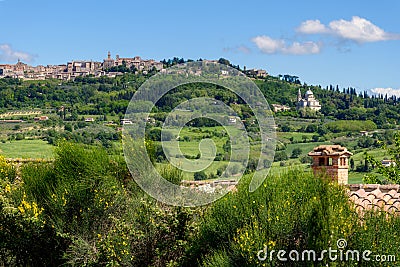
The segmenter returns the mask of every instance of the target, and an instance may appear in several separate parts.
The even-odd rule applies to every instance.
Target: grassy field
[[[226,167],[228,164],[228,162],[224,161],[214,161],[209,167],[204,170],[204,172],[208,175],[212,174],[216,174],[218,168],[222,167],[226,168]],[[183,174],[183,179],[186,180],[194,180],[194,172],[188,172],[184,171]],[[168,164],[164,163],[158,163],[156,167],[159,169]],[[218,177],[215,179],[228,179],[225,177]],[[241,167],[241,164],[237,163],[238,166]],[[227,178],[229,179],[233,178],[231,177]]]
[[[281,175],[285,173],[291,169],[295,168],[301,170],[305,172],[311,172],[311,168],[309,164],[300,164],[298,160],[287,160],[285,166],[280,166],[280,162],[275,162],[273,163],[269,173],[271,175]]]
[[[53,147],[46,142],[42,140],[21,140],[19,141],[14,141],[10,142],[8,141],[5,143],[0,143],[0,154],[8,158],[39,158],[50,159],[54,157],[53,152]]]
[[[301,143],[287,144],[285,151],[289,158],[295,148],[299,148],[303,151],[298,158],[285,161],[284,166],[280,166],[280,162],[274,162],[270,171],[270,174],[275,175],[282,175],[290,169],[294,167],[306,172],[311,172],[312,170],[309,164],[301,164],[299,158],[306,156],[313,148],[323,144],[333,144],[328,141],[326,142],[313,142]],[[199,152],[198,146],[199,142],[193,141],[196,139],[208,133],[205,128],[195,130],[186,127],[178,134],[182,137],[187,136],[194,140],[187,142],[178,142],[183,153],[187,155],[194,156]],[[352,151],[354,153],[353,158],[356,166],[362,164],[365,152],[377,159],[380,160],[388,156],[383,149],[360,149],[362,150]],[[280,140],[292,138],[293,136],[294,140],[301,141],[304,134],[310,140],[313,134],[307,133],[302,133],[293,132],[289,133],[277,133]],[[365,173],[352,171],[349,171],[349,184],[361,183]],[[219,162],[214,162],[205,170],[206,174],[216,173],[216,170],[222,166],[226,166],[228,162],[221,161]],[[219,153],[223,152],[222,147],[228,138],[226,137],[218,138],[212,137]],[[214,127],[206,129],[211,132],[216,131],[219,132],[225,130],[221,127]],[[193,180],[193,173],[184,173],[184,179]],[[259,149],[259,145],[254,145],[253,149]],[[172,147],[168,147],[175,153],[178,153]],[[179,132],[173,132],[176,137]],[[166,146],[169,146],[168,142],[165,142]]]
[[[190,138],[190,141],[180,141],[179,146],[184,155],[195,156],[199,153],[199,142],[204,136],[211,135],[217,149],[217,153],[224,154],[223,146],[228,139],[228,135],[222,133],[227,131],[222,127],[218,126],[219,127],[199,128],[184,127],[180,133],[175,129],[171,131],[175,137],[179,135],[182,138],[186,136]],[[20,141],[7,141],[4,143],[0,143],[0,154],[8,158],[41,158],[50,159],[54,157],[53,151],[53,147],[46,142],[41,140],[22,140]],[[311,142],[307,143],[303,143],[287,144],[285,151],[290,158],[293,150],[298,147],[303,151],[298,159],[290,159],[284,162],[284,166],[280,166],[280,162],[274,162],[269,174],[276,175],[283,174],[291,168],[298,168],[307,172],[311,171],[310,164],[301,164],[299,158],[306,156],[313,148],[322,144],[330,144],[330,142]],[[379,160],[389,157],[386,151],[378,148],[379,149],[360,149],[352,152],[354,153],[353,158],[356,167],[363,164],[365,152]],[[220,167],[227,167],[228,161],[213,161],[209,167],[205,171],[206,175],[215,174]],[[288,139],[292,137],[296,140],[301,141],[303,134],[307,136],[310,141],[312,134],[306,133],[299,133],[277,133],[280,139]],[[366,173],[349,171],[349,184],[362,183],[362,179]],[[169,146],[169,142],[164,142],[167,148],[174,154],[178,154],[175,147]],[[193,180],[193,173],[189,172],[184,172],[184,179]],[[259,144],[252,145],[251,155],[258,154],[254,152],[259,150]],[[3,125],[5,130],[9,131],[13,130],[14,125]],[[240,130],[228,126],[234,134],[240,133]],[[215,132],[223,134],[221,137],[212,136]],[[205,154],[210,154],[206,146]],[[180,160],[178,157],[174,160]],[[238,163],[238,167],[242,165]],[[28,124],[23,125],[28,127]]]
[[[313,135],[315,135],[315,133],[311,133],[293,132],[276,132],[278,139],[283,141],[284,142],[288,142],[291,137],[293,137],[293,140],[297,142],[301,142],[303,141],[303,137],[306,137],[309,142],[311,140]]]
[[[349,178],[348,183],[351,184],[361,184],[363,178],[366,173],[357,172],[349,171]]]
[[[278,162],[273,163],[272,167],[270,170],[270,174],[273,175],[281,175],[288,171],[289,169],[293,168],[297,168],[305,172],[311,172],[312,170],[310,165],[308,164],[298,164],[298,161],[296,164],[294,160],[290,160],[286,164],[286,166],[280,166]],[[348,183],[351,184],[361,184],[363,178],[366,173],[360,172],[349,171],[349,176]],[[291,161],[294,163],[290,164]]]
[[[364,153],[367,152],[368,154],[369,155],[377,159],[377,160],[381,160],[385,158],[390,158],[390,157],[384,149],[378,148],[376,149],[365,149],[358,151],[356,151],[352,157],[355,162],[356,165],[357,163],[358,165],[359,161],[364,160]]]
[[[305,127],[309,125],[310,124],[319,124],[321,120],[317,119],[312,119],[296,118],[288,117],[284,116],[274,117],[276,125],[289,125],[293,130],[297,130],[303,127]]]
[[[285,151],[289,158],[291,156],[292,152],[295,148],[300,148],[302,151],[300,157],[303,156],[307,155],[309,152],[313,150],[313,148],[323,144],[331,144],[328,142],[314,142],[310,143],[304,143],[288,144]]]
[[[200,128],[192,127],[185,127],[180,131],[174,128],[166,130],[172,133],[174,137],[179,136],[181,139],[189,137],[190,141],[179,141],[179,147],[175,147],[174,142],[166,141],[162,144],[168,149],[172,156],[180,154],[179,148],[184,155],[194,157],[200,152],[199,147],[200,141],[205,137],[210,136],[210,138],[214,143],[216,149],[216,153],[219,153],[223,155],[226,153],[223,149],[223,145],[230,139],[226,133],[228,131],[234,136],[240,138],[242,131],[233,126],[227,126],[226,128],[219,126],[215,127],[204,127]],[[227,166],[229,162],[227,161],[213,161],[212,150],[213,152],[212,146],[204,145],[203,155],[204,159],[192,160],[193,164],[192,166],[197,166],[198,168],[211,160],[211,164],[204,170],[207,175],[213,174],[216,175],[218,169]],[[184,172],[184,180],[193,180],[193,172]],[[238,162],[233,164],[232,168],[237,171],[243,168],[241,163]],[[233,150],[232,153],[235,157],[241,158],[240,147],[239,150]],[[170,160],[178,164],[183,160],[178,157],[174,157]],[[253,145],[252,149],[259,149],[259,145]],[[220,136],[214,136],[214,134],[220,134]]]

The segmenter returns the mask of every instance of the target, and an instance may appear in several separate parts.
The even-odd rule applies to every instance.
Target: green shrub
[[[3,157],[0,157],[0,257],[0,266],[56,266],[61,264],[62,251],[65,247],[64,240],[57,235],[55,230],[47,220],[42,204],[45,201],[41,198],[39,203],[34,196],[44,192],[45,185],[41,185],[29,180],[26,183],[16,178],[16,172],[12,165],[6,163]]]
[[[293,149],[291,156],[291,158],[298,158],[302,153],[302,152],[301,148],[297,147]]]
[[[204,267],[230,267],[233,265],[230,259],[230,258],[226,252],[227,251],[218,251],[216,252],[215,252],[204,260],[201,266]]]
[[[281,176],[269,177],[263,186],[253,193],[248,192],[248,176],[239,186],[237,193],[229,194],[211,206],[202,219],[198,235],[188,253],[191,262],[198,260],[202,261],[204,266],[210,266],[210,263],[219,262],[232,263],[236,266],[285,266],[285,262],[280,262],[276,257],[271,261],[260,262],[257,258],[257,252],[267,247],[268,251],[281,249],[288,251],[295,249],[299,251],[312,249],[319,252],[330,247],[336,250],[336,241],[342,238],[347,239],[348,249],[367,249],[369,245],[374,248],[374,252],[396,255],[400,240],[397,235],[400,224],[400,219],[390,216],[387,222],[384,214],[371,213],[363,221],[349,203],[347,194],[344,188],[300,171],[294,170]],[[368,266],[368,262],[340,262],[337,266]],[[321,266],[329,263],[329,258],[325,257],[324,261],[319,262]],[[304,266],[312,265],[310,262]]]
[[[278,151],[275,153],[274,160],[275,162],[287,160],[288,158],[288,157],[285,151]]]
[[[194,180],[197,181],[206,180],[207,178],[207,176],[204,171],[199,171],[201,172],[195,172],[194,175]]]
[[[18,180],[14,168],[0,156],[0,266],[58,266],[62,265],[81,266],[215,266],[284,266],[289,263],[279,262],[275,257],[273,261],[258,262],[257,253],[264,248],[302,251],[311,249],[321,251],[330,247],[336,250],[336,241],[341,238],[347,239],[347,249],[370,250],[375,254],[397,255],[400,244],[400,218],[383,213],[366,212],[361,218],[351,205],[345,188],[316,177],[309,173],[294,169],[280,176],[269,176],[261,187],[253,193],[248,192],[251,175],[244,176],[235,192],[231,192],[216,202],[206,207],[194,208],[171,207],[155,201],[137,187],[122,157],[110,158],[104,149],[62,142],[57,150],[55,163],[28,164],[22,167]],[[178,183],[181,172],[168,165],[162,172],[174,182]],[[336,262],[336,266],[355,266],[357,262]],[[317,264],[323,266],[330,264],[327,258]],[[359,262],[357,266],[369,266],[370,262]],[[302,265],[313,265],[307,261]]]
[[[368,120],[364,121],[352,120],[341,120],[337,121],[333,121],[325,124],[326,128],[330,131],[335,133],[342,132],[346,132],[350,131],[354,132],[363,131],[369,131],[377,129],[377,125],[372,121]]]
[[[159,172],[162,177],[168,181],[176,185],[180,185],[181,182],[183,178],[183,171],[176,167],[170,164],[167,165],[160,168],[162,169]]]

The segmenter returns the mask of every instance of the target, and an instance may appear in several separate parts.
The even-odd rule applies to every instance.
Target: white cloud
[[[374,42],[392,40],[400,40],[400,34],[386,32],[382,29],[366,19],[354,15],[351,20],[345,20],[343,19],[331,21],[328,25],[325,25],[318,20],[307,20],[301,23],[299,27],[296,28],[296,32],[308,35],[313,34],[323,34],[333,36],[339,38],[339,44],[344,44],[349,41],[360,43]],[[317,42],[312,41],[302,42],[295,42],[287,44],[284,39],[274,39],[265,35],[261,35],[253,38],[251,40],[263,53],[270,54],[291,54],[295,55],[316,54],[320,53],[323,45],[323,41]]]
[[[390,40],[396,40],[400,39],[400,34],[394,34],[385,32],[385,31],[366,19],[357,16],[353,16],[351,20],[345,20],[343,19],[339,20],[331,21],[328,26],[323,25],[319,20],[308,20],[302,23],[297,29],[298,32],[306,34],[330,34],[346,40],[354,41],[359,43],[374,42]]]
[[[292,44],[288,44],[282,39],[274,39],[268,36],[262,35],[264,36],[259,36],[252,38],[252,42],[264,53],[269,54],[288,54],[299,55],[312,54],[316,54],[320,53],[322,45],[314,42],[303,42],[305,43],[293,42]]]
[[[306,21],[301,23],[301,25],[295,30],[298,32],[306,34],[313,34],[324,33],[329,31],[329,29],[318,20],[308,20]]]
[[[283,40],[276,40],[264,35],[263,36],[259,36],[252,38],[252,42],[254,42],[259,49],[263,52],[269,54],[273,54],[278,52],[282,49],[281,48],[285,46],[285,44]]]
[[[251,53],[250,47],[249,49],[248,47],[244,45],[239,45],[241,46],[231,47],[227,47],[223,48],[223,51],[227,52],[242,53],[247,54]]]
[[[389,40],[394,39],[398,39],[399,37],[392,34],[387,33],[382,29],[365,19],[360,17],[354,16],[351,21],[341,20],[333,21],[329,23],[329,26],[335,34],[345,39],[347,39],[362,43],[367,42],[373,42]]]
[[[19,58],[21,61],[28,62],[32,62],[34,58],[34,56],[28,53],[20,51],[16,51],[12,49],[12,47],[8,44],[0,44],[0,61],[13,62],[17,61]]]
[[[316,54],[320,53],[322,45],[314,42],[303,42],[305,43],[294,42],[294,43],[290,45],[283,48],[283,52],[287,54],[301,55],[306,54]]]
[[[386,88],[375,88],[370,90],[376,94],[380,94],[385,95],[387,94],[389,96],[395,95],[396,97],[400,97],[400,89]]]
[[[238,47],[237,46],[237,51],[242,52],[246,54],[248,54],[252,51],[246,46],[242,45]]]

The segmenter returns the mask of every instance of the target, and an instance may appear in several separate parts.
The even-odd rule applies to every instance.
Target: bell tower
[[[325,174],[329,177],[331,177],[332,181],[336,181],[340,184],[348,184],[348,174],[349,164],[348,164],[350,156],[354,155],[346,149],[348,148],[338,145],[321,145],[314,148],[313,151],[309,152],[308,155],[313,158],[312,168],[315,175]]]
[[[297,97],[297,102],[299,102],[302,98],[301,91],[299,87]]]

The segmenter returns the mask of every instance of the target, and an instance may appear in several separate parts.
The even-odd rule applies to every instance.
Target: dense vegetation
[[[276,258],[271,262],[258,262],[257,253],[265,247],[272,249],[296,250],[313,249],[319,252],[330,247],[334,248],[338,238],[346,238],[349,249],[370,250],[374,252],[396,255],[400,240],[398,236],[400,222],[399,218],[377,213],[366,213],[362,221],[350,204],[343,188],[307,174],[294,170],[281,176],[269,177],[263,186],[254,193],[249,193],[247,177],[242,181],[236,193],[230,193],[222,199],[207,207],[197,208],[183,208],[166,206],[146,196],[135,184],[123,161],[110,158],[103,149],[84,147],[66,142],[57,148],[57,155],[54,163],[24,165],[18,177],[13,167],[0,158],[0,265],[42,266],[70,265],[87,266],[258,266],[264,263],[268,266],[278,266],[283,265]],[[370,266],[368,262],[343,262],[337,266]],[[164,172],[173,172],[177,171],[165,168]],[[321,264],[329,262],[327,257]]]
[[[111,78],[78,77],[73,81],[62,82],[57,80],[35,81],[24,81],[8,78],[0,79],[0,113],[12,110],[39,110],[50,116],[50,121],[40,122],[38,126],[24,127],[29,130],[11,131],[0,133],[0,139],[17,140],[28,138],[42,138],[52,144],[64,139],[87,144],[94,144],[100,142],[104,147],[111,148],[113,142],[121,139],[115,130],[124,114],[130,99],[139,87],[149,75],[126,73],[124,75]],[[341,90],[332,86],[323,89],[319,86],[309,86],[300,82],[298,78],[288,79],[285,74],[282,78],[269,76],[255,81],[270,104],[277,103],[288,105],[293,110],[275,113],[279,131],[286,132],[313,133],[310,137],[313,141],[332,140],[330,133],[338,133],[345,135],[365,130],[396,128],[400,115],[396,97],[378,96],[370,96],[365,92],[358,95],[353,87]],[[168,112],[181,102],[196,97],[211,97],[222,101],[233,109],[244,122],[249,132],[257,132],[257,128],[253,127],[254,118],[250,108],[237,96],[229,91],[210,84],[188,84],[175,89],[159,100],[151,116],[155,119],[155,127],[161,126],[166,117]],[[306,109],[300,112],[294,109],[298,88],[304,93],[310,87],[322,104],[322,111],[317,113]],[[198,127],[215,126],[215,122],[197,119],[191,122],[191,126]],[[102,124],[110,127],[90,126],[83,120],[89,116],[94,117],[97,125]],[[33,117],[25,116],[9,117],[22,120],[33,123]],[[183,60],[177,58],[164,62],[171,65],[179,63]],[[309,119],[306,126],[297,127],[302,119]],[[298,120],[285,122],[285,117]],[[369,138],[361,147],[371,143]],[[225,64],[231,64],[223,60],[219,60]],[[107,124],[111,120],[114,124]],[[294,139],[289,142],[294,143]]]
[[[363,157],[349,162],[351,173],[368,174],[364,181],[376,183],[399,182],[398,167],[382,168],[378,159],[365,152],[383,147],[389,151],[384,155],[396,161],[399,167],[400,137],[395,135],[400,113],[397,97],[379,96],[370,97],[366,92],[357,93],[354,88],[342,89],[332,86],[324,88],[302,84],[298,77],[289,75],[254,79],[270,104],[277,103],[288,105],[292,110],[276,113],[278,137],[274,166],[282,167],[280,174],[272,174],[255,193],[248,193],[249,175],[243,178],[235,191],[207,207],[191,208],[171,207],[155,201],[138,188],[123,159],[121,146],[120,121],[131,97],[148,76],[128,69],[119,69],[124,74],[115,78],[80,77],[72,81],[24,81],[8,78],[0,79],[0,113],[16,110],[41,110],[50,120],[35,121],[31,115],[10,116],[11,119],[23,119],[25,123],[1,125],[0,138],[2,143],[12,144],[30,139],[42,139],[55,147],[54,162],[31,163],[16,167],[0,156],[0,266],[267,266],[287,266],[276,259],[259,262],[256,254],[264,248],[291,251],[336,249],[336,241],[341,238],[347,239],[348,249],[369,250],[376,254],[396,255],[400,242],[400,219],[396,216],[370,212],[360,217],[348,199],[344,188],[301,170],[303,164],[309,171],[310,158],[305,154],[318,144],[329,143],[341,144]],[[156,104],[146,129],[147,147],[151,160],[166,179],[177,185],[186,178],[184,173],[168,164],[161,145],[161,127],[169,111],[183,101],[195,97],[212,97],[222,101],[234,109],[247,128],[252,146],[259,146],[258,129],[254,122],[254,115],[247,105],[235,94],[211,84],[191,84],[178,87],[165,96]],[[180,140],[186,159],[200,159],[197,142],[210,137],[218,146],[212,169],[191,174],[194,180],[214,179],[225,171],[231,150],[228,137],[215,121],[200,118],[191,120],[180,134],[170,133],[164,138]],[[306,110],[299,112],[294,109],[299,87],[303,93],[308,89],[312,90],[323,106],[321,112]],[[371,266],[371,262],[337,262],[337,266]],[[246,175],[256,169],[255,159],[251,155]],[[166,66],[182,63],[183,59],[176,58],[162,62]],[[309,261],[291,265],[313,266]],[[219,62],[240,69],[221,58]],[[85,122],[87,116],[94,117],[94,122]],[[368,136],[360,136],[360,131],[369,131]],[[228,171],[236,175],[238,166]],[[330,263],[326,258],[319,265]],[[294,161],[299,167],[289,167]]]
[[[64,113],[59,115],[65,120],[76,120],[79,115],[123,115],[129,101],[134,93],[150,74],[145,75],[141,74],[125,73],[124,75],[113,78],[103,77],[99,78],[87,77],[78,77],[74,81],[62,82],[57,80],[35,81],[22,82],[21,80],[6,78],[0,80],[0,110],[31,108],[44,108],[53,109],[56,113],[61,106],[66,108]],[[354,88],[346,88],[340,89],[331,85],[323,89],[319,86],[309,86],[300,82],[297,76],[295,80],[269,76],[255,81],[264,94],[269,103],[278,103],[294,107],[299,87],[303,94],[308,89],[312,89],[317,99],[319,99],[323,107],[321,111],[325,118],[332,118],[342,120],[371,120],[381,128],[395,124],[400,118],[398,99],[394,96],[388,97],[387,95],[369,96],[367,92],[357,93]],[[241,103],[236,95],[211,85],[203,86],[201,90],[192,90],[200,87],[195,84],[183,86],[172,94],[163,98],[157,105],[163,111],[167,111],[178,103],[193,97],[206,96],[212,96],[228,104]],[[165,61],[166,66],[176,64],[183,60],[177,59]],[[319,116],[311,112],[299,114],[306,117]],[[286,112],[286,115],[299,116],[296,112]]]

